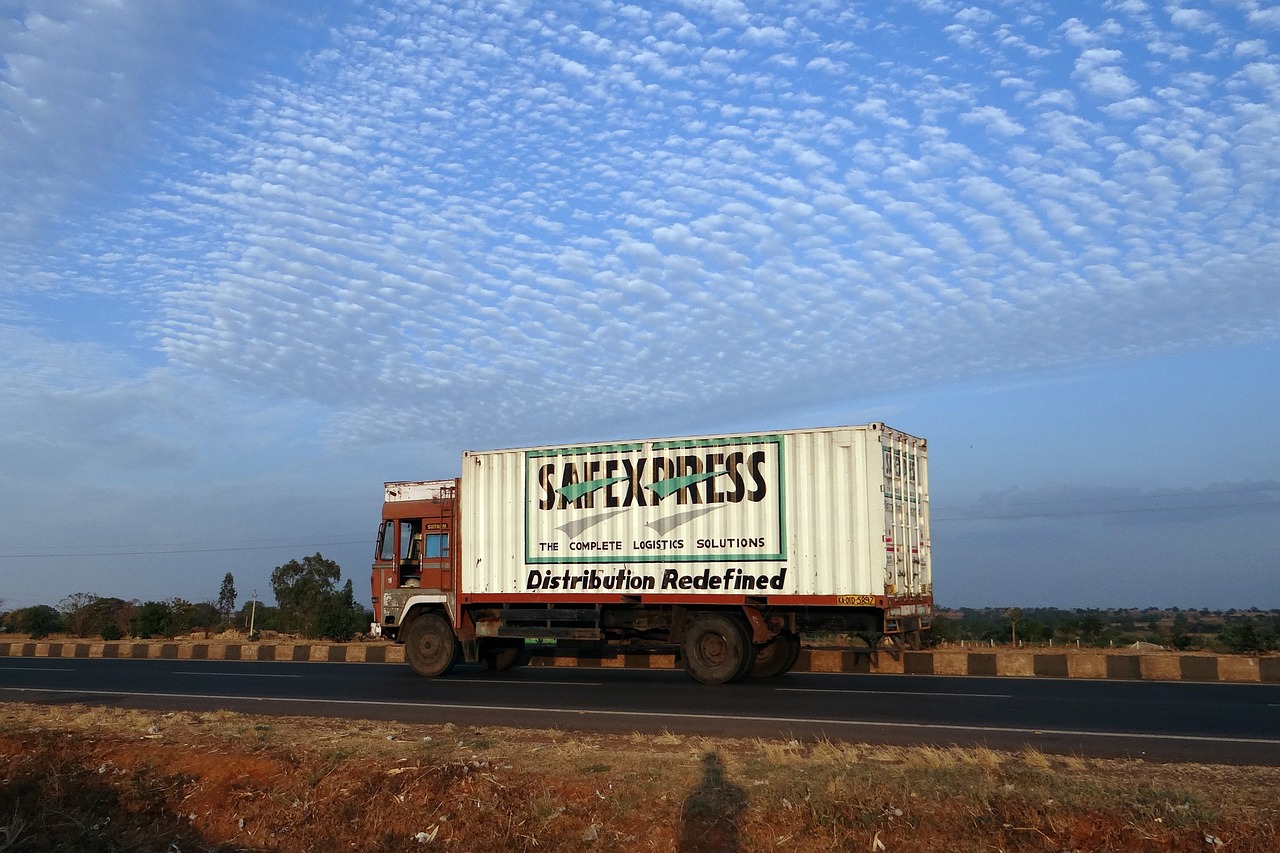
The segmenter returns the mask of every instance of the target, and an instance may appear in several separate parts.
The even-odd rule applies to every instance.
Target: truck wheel
[[[744,677],[754,658],[754,650],[745,621],[720,613],[705,613],[696,617],[683,633],[682,654],[685,669],[695,680],[710,684],[726,683]]]
[[[479,657],[488,671],[503,671],[519,664],[524,653],[524,639],[515,639],[481,640]]]
[[[459,659],[461,649],[449,624],[442,616],[436,613],[429,613],[415,619],[404,634],[407,660],[417,674],[428,677],[442,676],[451,671]]]
[[[800,638],[796,634],[784,633],[779,635],[770,642],[758,648],[752,662],[749,674],[752,677],[773,677],[790,671],[798,659],[801,648]]]

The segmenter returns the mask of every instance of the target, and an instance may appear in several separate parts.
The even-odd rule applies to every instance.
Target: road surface
[[[176,660],[0,658],[0,701],[99,704],[133,708],[206,710],[223,709],[270,715],[368,718],[415,723],[446,723],[617,732],[666,732],[709,736],[826,739],[849,742],[977,746],[1014,750],[1029,747],[1052,753],[1153,760],[1280,765],[1280,685],[888,675],[800,674],[714,686],[697,684],[680,671],[651,670],[523,668],[495,674],[462,665],[446,678],[422,679],[404,665]]]

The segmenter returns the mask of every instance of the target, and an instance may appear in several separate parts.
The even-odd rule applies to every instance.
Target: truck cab
[[[387,483],[372,570],[372,585],[375,632],[393,639],[398,634],[402,618],[412,604],[428,601],[444,605],[451,612],[455,601],[455,548],[458,481],[442,480]]]

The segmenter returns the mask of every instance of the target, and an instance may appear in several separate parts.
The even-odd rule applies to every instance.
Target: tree
[[[274,569],[271,578],[272,589],[280,611],[281,625],[283,630],[295,632],[307,637],[319,637],[325,607],[336,593],[336,585],[340,577],[341,570],[337,562],[326,559],[319,552],[300,561],[293,560]]]
[[[229,622],[235,610],[237,594],[232,573],[228,571],[223,578],[217,602],[217,609],[223,623]]]
[[[114,598],[99,598],[90,606],[94,616],[94,632],[105,640],[111,641],[121,639],[129,633],[131,622],[136,611],[136,602],[128,601]]]
[[[1099,614],[1092,612],[1088,612],[1080,619],[1080,632],[1081,638],[1087,643],[1093,643],[1097,641],[1108,626]]]
[[[132,635],[141,639],[149,639],[153,637],[170,636],[171,612],[167,603],[159,601],[147,601],[137,608],[130,626],[130,631]]]
[[[348,642],[356,635],[363,632],[368,622],[366,611],[355,602],[352,585],[352,581],[348,579],[342,590],[331,594],[321,608],[318,633],[320,637],[338,642]]]
[[[1219,635],[1219,641],[1229,651],[1240,654],[1260,654],[1275,647],[1275,636],[1251,618],[1229,620],[1223,625]]]
[[[180,598],[175,598],[164,601],[149,601],[136,608],[130,623],[131,634],[142,639],[154,637],[173,637],[200,628],[206,628],[215,623],[218,617],[216,607],[210,603],[192,603]]]
[[[62,616],[57,610],[47,605],[36,605],[31,607],[19,609],[7,615],[16,632],[28,634],[32,639],[42,639],[61,630],[63,626]]]
[[[1190,631],[1190,621],[1184,612],[1176,612],[1170,628],[1170,643],[1175,650],[1185,650],[1191,647],[1193,640]]]
[[[1010,623],[1011,641],[1012,645],[1016,647],[1018,643],[1017,634],[1017,625],[1024,615],[1021,608],[1013,607],[1004,611],[1004,616]]]
[[[235,620],[237,627],[247,632],[252,625],[255,633],[259,634],[264,631],[280,631],[280,621],[279,608],[267,605],[259,600],[244,603],[236,615]]]
[[[64,614],[66,627],[71,635],[77,637],[87,637],[97,633],[96,629],[97,614],[93,606],[98,600],[98,596],[85,592],[80,592],[68,596],[59,602],[58,609]]]

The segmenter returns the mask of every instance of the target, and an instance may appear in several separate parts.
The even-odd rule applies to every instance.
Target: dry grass
[[[296,718],[257,717],[226,712],[169,714],[71,706],[44,707],[0,704],[0,851],[273,851],[675,851],[686,852],[812,851],[1273,851],[1280,849],[1279,768],[1149,764],[974,748],[909,748],[823,741],[717,740],[666,734],[650,737]]]

